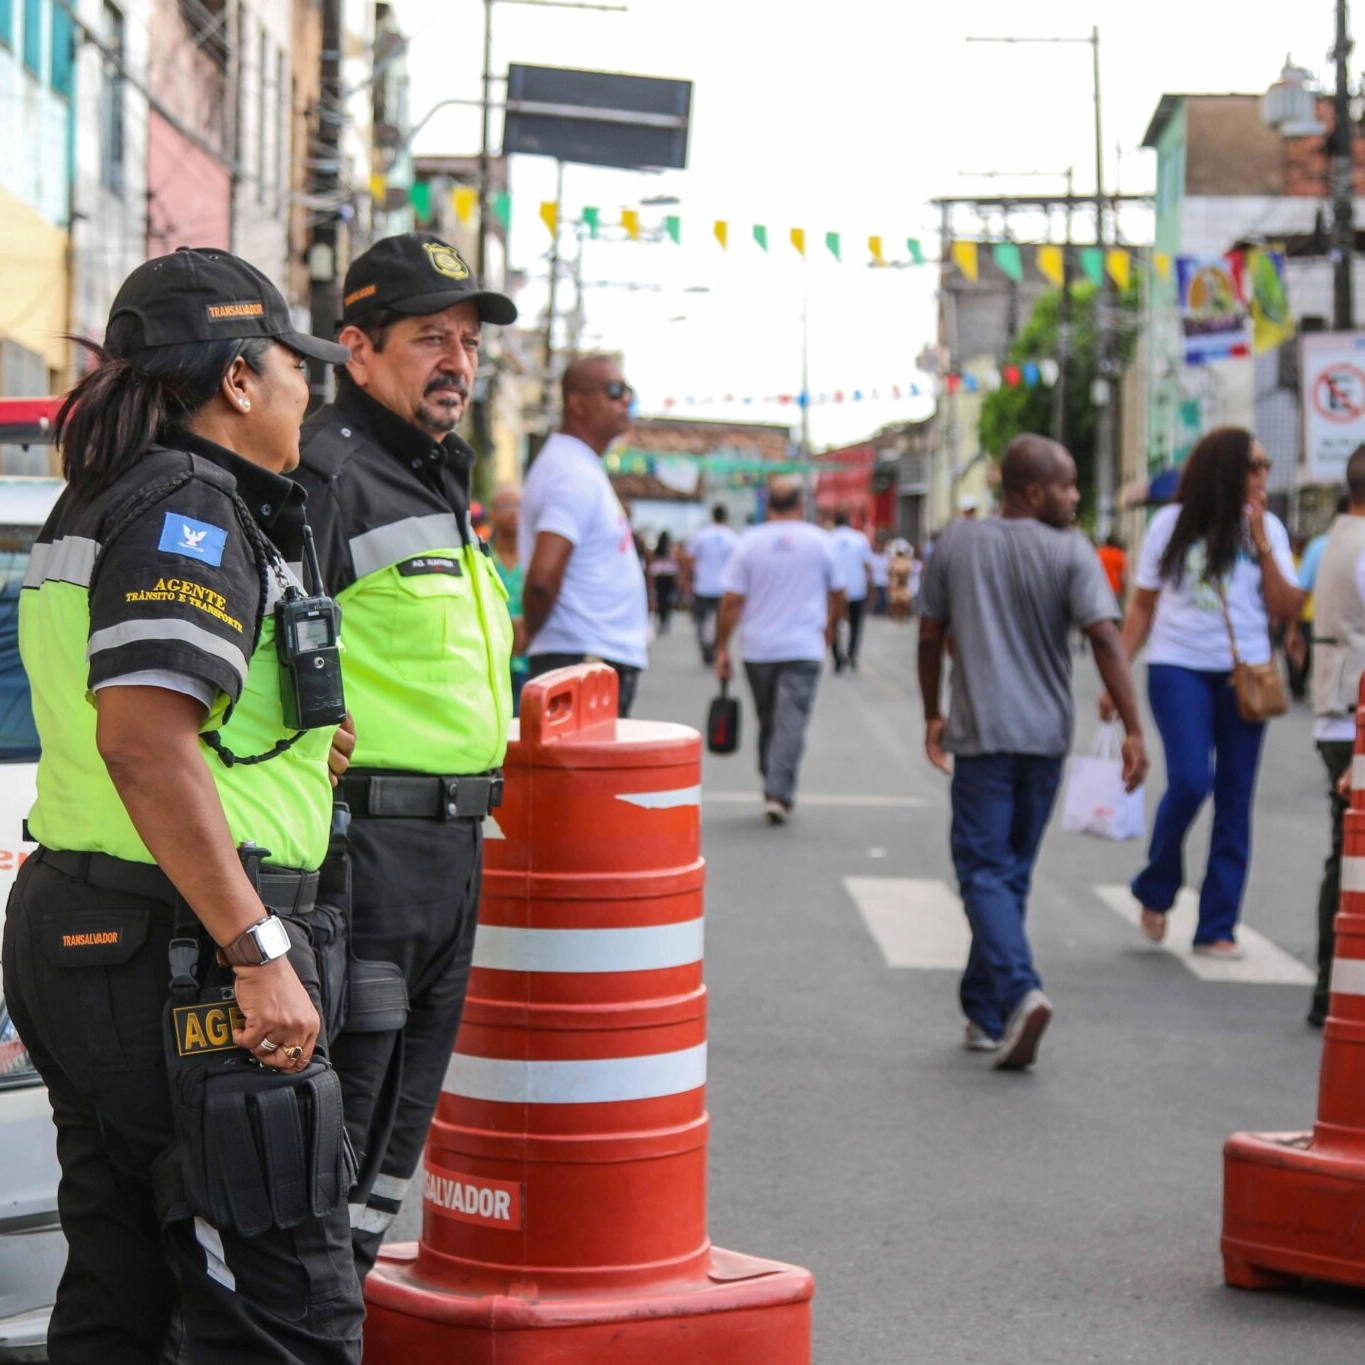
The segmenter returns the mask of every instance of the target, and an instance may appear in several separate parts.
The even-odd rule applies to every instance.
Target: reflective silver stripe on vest
[[[87,651],[87,661],[100,652],[143,641],[180,640],[227,662],[240,679],[244,681],[248,670],[248,660],[242,649],[200,627],[189,622],[160,618],[127,621],[95,632],[90,636]]]
[[[461,541],[457,519],[450,513],[437,513],[426,516],[405,518],[352,538],[349,544],[356,576],[363,577],[416,555],[427,554],[442,548],[459,549]]]
[[[37,588],[45,581],[56,580],[84,587],[89,586],[95,560],[100,550],[99,542],[85,537],[67,536],[56,541],[37,544],[33,546],[23,581],[24,588]]]

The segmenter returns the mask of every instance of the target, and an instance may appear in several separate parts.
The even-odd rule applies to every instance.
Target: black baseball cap
[[[344,280],[342,325],[350,324],[374,311],[384,309],[411,316],[425,316],[464,302],[474,302],[481,322],[509,326],[518,316],[514,303],[502,294],[481,288],[468,265],[455,248],[431,233],[413,232],[382,239],[353,261]]]
[[[297,331],[287,303],[272,282],[249,262],[220,249],[186,247],[141,264],[124,280],[110,310],[107,341],[117,353],[118,322],[126,318],[140,323],[140,347],[262,337],[274,339],[297,353],[333,365],[343,364],[351,357],[348,349],[336,343]]]

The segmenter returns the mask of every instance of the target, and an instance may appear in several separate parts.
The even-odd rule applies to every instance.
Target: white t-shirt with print
[[[1180,504],[1170,504],[1157,512],[1148,529],[1139,558],[1136,580],[1139,589],[1159,590],[1155,616],[1147,646],[1148,663],[1178,665],[1193,670],[1226,672],[1232,669],[1232,654],[1216,588],[1203,578],[1207,550],[1199,543],[1187,553],[1181,586],[1162,581],[1158,568],[1180,513]],[[1247,664],[1266,663],[1271,657],[1268,614],[1263,596],[1261,568],[1254,558],[1243,550],[1223,584],[1240,658]],[[1287,531],[1277,517],[1267,512],[1264,521],[1265,533],[1280,572],[1290,584],[1298,584]]]
[[[867,568],[872,564],[873,553],[866,533],[846,525],[837,527],[830,533],[840,571],[841,581],[849,601],[861,601],[866,598],[868,590]]]
[[[637,667],[647,666],[648,595],[629,522],[598,456],[585,443],[562,432],[551,435],[530,468],[522,495],[520,547],[523,568],[529,567],[538,534],[548,531],[568,539],[573,545],[558,597],[545,624],[531,642],[527,653],[582,653]]]
[[[725,570],[738,543],[738,534],[726,524],[713,521],[695,532],[688,542],[687,549],[693,563],[693,592],[696,597],[717,598],[723,594]]]
[[[842,586],[831,536],[816,526],[794,519],[776,519],[745,530],[727,568],[724,590],[745,598],[740,621],[740,651],[745,662],[764,663],[821,660],[824,654],[829,593]]]

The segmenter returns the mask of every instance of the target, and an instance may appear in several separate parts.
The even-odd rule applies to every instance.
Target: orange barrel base
[[[1325,1146],[1308,1133],[1237,1133],[1225,1143],[1222,1253],[1227,1284],[1248,1289],[1281,1287],[1298,1276],[1365,1287],[1365,1146]]]
[[[811,1305],[814,1277],[804,1269],[712,1247],[704,1273],[692,1279],[658,1282],[642,1290],[608,1289],[562,1297],[537,1297],[533,1285],[521,1285],[517,1293],[467,1294],[417,1279],[417,1244],[385,1246],[366,1284],[365,1358],[432,1365],[571,1365],[609,1360],[614,1365],[808,1365],[811,1360]]]

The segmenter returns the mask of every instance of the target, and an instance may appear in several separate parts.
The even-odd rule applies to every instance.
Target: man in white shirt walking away
[[[521,551],[526,573],[523,590],[523,617],[528,646],[528,677],[586,661],[604,661],[617,672],[619,683],[618,715],[629,716],[641,671],[647,664],[648,593],[628,518],[600,461],[606,450],[630,425],[633,392],[610,357],[592,356],[570,362],[561,381],[563,408],[559,431],[550,436],[529,470],[523,493]]]
[[[873,581],[873,556],[870,543],[865,533],[851,526],[847,510],[841,507],[836,513],[834,530],[830,533],[846,597],[847,643],[839,638],[844,633],[837,628],[832,646],[836,674],[847,668],[857,671],[864,616],[869,592]]]
[[[694,533],[687,543],[684,564],[685,585],[691,593],[694,623],[703,664],[709,668],[715,661],[715,618],[724,590],[725,571],[738,543],[739,536],[728,524],[728,510],[724,504],[717,503],[713,509],[712,521]]]
[[[759,723],[759,770],[763,778],[764,814],[769,824],[784,825],[793,808],[799,767],[825,649],[832,643],[835,626],[844,611],[844,595],[830,535],[803,520],[803,488],[800,479],[785,475],[769,482],[768,520],[744,532],[727,567],[717,635],[715,667],[718,678],[729,681],[733,673],[729,645],[736,626],[741,630],[742,653]]]

